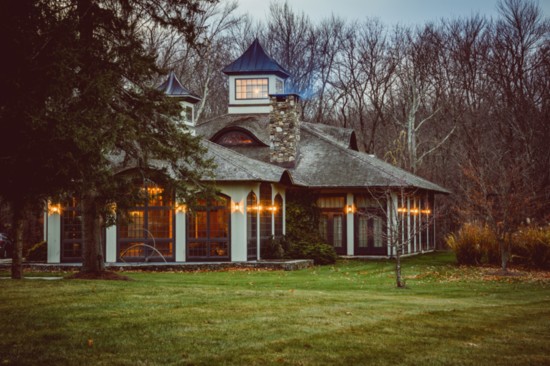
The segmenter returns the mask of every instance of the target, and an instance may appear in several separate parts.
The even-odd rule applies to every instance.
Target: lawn
[[[403,272],[407,279],[407,289],[395,289],[392,261],[341,261],[336,265],[291,272],[277,271],[241,271],[182,273],[125,273],[135,281],[33,280],[0,280],[0,365],[325,365],[329,364],[362,365],[550,365],[550,275],[528,273],[523,276],[501,278],[489,275],[492,269],[456,267],[452,254],[438,253],[404,259]]]

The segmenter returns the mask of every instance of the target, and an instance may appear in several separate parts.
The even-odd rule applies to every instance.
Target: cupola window
[[[264,99],[268,98],[268,78],[260,78],[256,79],[236,79],[236,100],[251,99]]]

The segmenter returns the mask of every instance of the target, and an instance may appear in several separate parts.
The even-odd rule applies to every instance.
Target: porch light
[[[268,206],[267,210],[272,211],[270,212],[275,212],[279,209],[278,208],[277,206]]]
[[[407,208],[404,208],[402,207],[397,209],[398,213],[407,213]]]
[[[232,202],[232,210],[230,211],[235,212],[242,212],[242,207],[240,203],[241,202]]]
[[[350,214],[354,212],[354,210],[353,205],[347,205],[346,210],[347,213]]]
[[[425,209],[421,211],[422,214],[426,214],[427,215],[431,214],[431,210],[429,209]]]
[[[186,213],[187,209],[187,206],[185,204],[181,203],[176,203],[174,209],[176,213]]]
[[[61,213],[61,204],[55,204],[49,203],[48,208],[48,214],[51,215],[56,215],[54,214],[60,215]]]

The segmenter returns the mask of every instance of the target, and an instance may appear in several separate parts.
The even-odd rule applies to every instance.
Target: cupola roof
[[[228,75],[239,75],[262,74],[275,74],[285,79],[290,76],[289,72],[286,70],[272,58],[266,54],[258,39],[256,38],[246,51],[237,59],[225,67],[222,71]]]
[[[171,97],[178,97],[183,99],[191,103],[196,103],[200,101],[200,97],[199,97],[191,92],[186,88],[182,86],[181,82],[178,79],[173,71],[171,71],[166,81],[157,88],[162,91],[167,95]]]

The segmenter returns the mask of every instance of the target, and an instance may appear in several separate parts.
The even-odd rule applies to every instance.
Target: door
[[[367,210],[359,210],[355,215],[355,246],[354,251],[355,255],[387,255],[387,248],[384,244],[385,242],[384,238],[385,226],[382,216]]]
[[[337,254],[342,255],[347,254],[346,246],[345,223],[345,217],[344,213],[338,212],[325,212],[327,211],[321,213],[320,218],[320,234],[326,241],[328,243],[333,246]]]

